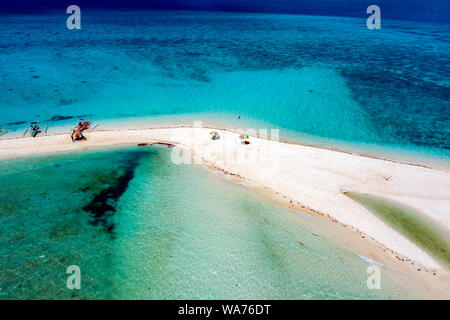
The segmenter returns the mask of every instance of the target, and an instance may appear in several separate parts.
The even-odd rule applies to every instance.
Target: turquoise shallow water
[[[100,11],[85,9],[82,30],[70,31],[65,28],[65,15],[60,13],[44,13],[40,15],[2,15],[0,41],[0,121],[11,133],[22,132],[28,121],[40,120],[52,128],[61,124],[72,125],[78,116],[87,116],[99,121],[137,117],[187,114],[200,120],[208,116],[221,123],[260,128],[281,128],[281,137],[299,140],[318,139],[324,143],[349,144],[365,151],[382,147],[392,151],[411,151],[449,160],[450,140],[449,25],[428,23],[383,20],[383,29],[374,31],[366,28],[364,19],[331,17],[193,12],[117,11]]]
[[[382,267],[382,290],[369,290],[366,286],[368,264],[352,253],[340,248],[322,236],[315,235],[299,223],[295,213],[264,200],[241,185],[237,185],[195,166],[176,166],[170,160],[170,149],[155,147],[137,149],[133,147],[114,150],[102,150],[6,161],[0,162],[0,256],[0,299],[58,298],[71,299],[134,299],[138,298],[149,299],[207,299],[273,299],[414,298],[413,293],[400,274]],[[81,290],[70,291],[66,287],[66,267],[77,264],[81,270]]]

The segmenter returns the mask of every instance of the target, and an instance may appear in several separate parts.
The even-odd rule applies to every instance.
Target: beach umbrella
[[[216,132],[210,132],[210,134],[212,137],[212,139],[219,139],[219,134]]]
[[[245,140],[249,139],[249,136],[247,135],[241,135],[240,138],[241,140]]]

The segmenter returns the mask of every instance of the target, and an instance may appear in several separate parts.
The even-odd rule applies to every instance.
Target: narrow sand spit
[[[434,168],[336,151],[328,149],[251,137],[249,146],[241,144],[239,133],[229,130],[221,129],[182,127],[145,129],[124,129],[87,132],[88,141],[73,143],[69,134],[56,134],[33,138],[13,138],[0,140],[0,159],[12,158],[45,153],[126,144],[137,144],[161,142],[177,145],[172,150],[172,159],[178,163],[198,163],[264,188],[285,199],[293,207],[328,217],[333,221],[360,233],[362,237],[375,242],[400,260],[412,265],[419,271],[434,273],[445,269],[437,261],[399,233],[391,228],[362,206],[343,194],[343,190],[382,196],[405,204],[418,210],[446,228],[450,229],[450,168]],[[210,131],[217,131],[220,135],[220,140],[212,141]]]

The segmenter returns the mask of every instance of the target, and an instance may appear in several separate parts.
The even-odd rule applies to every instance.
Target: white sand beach
[[[382,196],[405,204],[418,210],[448,229],[450,228],[450,169],[441,167],[427,167],[322,148],[276,141],[251,136],[249,145],[241,144],[238,132],[222,129],[183,127],[100,130],[86,133],[87,141],[73,143],[67,133],[53,134],[35,138],[4,138],[0,140],[0,159],[12,158],[54,152],[118,145],[162,142],[176,145],[172,152],[174,162],[188,162],[194,154],[194,163],[201,164],[268,190],[294,208],[318,214],[359,233],[361,237],[376,243],[385,253],[395,257],[402,263],[421,272],[448,274],[445,267],[405,237],[390,227],[362,206],[343,194],[343,190]],[[210,131],[217,131],[220,135],[220,140],[213,141],[210,137]]]

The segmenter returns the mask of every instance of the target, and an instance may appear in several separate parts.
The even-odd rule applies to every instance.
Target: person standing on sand
[[[31,122],[30,125],[30,133],[32,137],[36,137],[38,133],[42,132],[41,131],[38,124],[36,123],[38,122]]]

